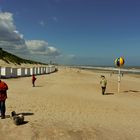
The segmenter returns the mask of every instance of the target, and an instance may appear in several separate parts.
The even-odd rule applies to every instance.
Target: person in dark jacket
[[[34,88],[35,86],[35,84],[36,78],[34,74],[32,76],[32,84]]]
[[[7,98],[7,93],[8,87],[6,83],[0,80],[0,107],[1,115],[1,119],[5,119],[5,117],[6,107],[5,102]]]

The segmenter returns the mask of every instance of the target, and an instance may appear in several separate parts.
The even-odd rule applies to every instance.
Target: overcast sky
[[[125,65],[140,65],[140,27],[140,1],[138,0],[0,0],[0,47],[19,56],[30,59],[38,60],[44,62],[48,62],[51,60],[61,64],[105,65],[114,65],[114,59],[121,56],[124,57],[126,62]]]

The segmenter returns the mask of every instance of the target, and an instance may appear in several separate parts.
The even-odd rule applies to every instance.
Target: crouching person
[[[5,117],[6,107],[5,102],[7,98],[7,93],[8,87],[6,83],[0,80],[0,107],[1,115],[1,119],[5,119]]]

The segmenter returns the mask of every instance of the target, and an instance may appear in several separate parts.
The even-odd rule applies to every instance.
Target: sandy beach
[[[36,87],[32,87],[31,82],[31,77],[18,78],[14,79],[2,79],[7,83],[9,87],[8,94],[8,98],[6,102],[7,111],[6,112],[7,118],[3,120],[0,120],[0,140],[13,140],[17,139],[22,140],[139,140],[140,138],[140,79],[140,75],[124,74],[121,82],[121,86],[120,93],[117,93],[117,74],[111,75],[107,73],[96,71],[83,70],[73,69],[75,68],[60,67],[58,72],[46,75],[37,76]],[[25,116],[25,123],[21,125],[16,126],[9,117],[10,113],[14,110],[18,113],[23,113]],[[100,75],[104,74],[106,77],[108,82],[107,86],[106,95],[101,95],[100,80]]]

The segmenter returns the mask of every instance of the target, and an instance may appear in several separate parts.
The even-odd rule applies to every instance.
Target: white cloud
[[[40,40],[28,40],[30,41],[26,41],[27,48],[29,49],[30,53],[34,54],[38,54],[45,55],[50,57],[51,56],[59,56],[61,54],[59,50],[56,48],[52,46],[48,46],[48,43],[46,41]]]
[[[40,53],[38,54],[45,52],[48,45],[49,44],[45,41],[41,40],[30,40],[26,41],[26,43],[27,47],[31,53],[35,54]]]
[[[0,15],[0,47],[15,54],[17,53],[20,54],[24,55],[31,54],[41,54],[45,55],[49,57],[53,56],[57,56],[61,54],[60,53],[55,47],[49,47],[47,42],[43,40],[29,40],[25,41],[23,37],[25,37],[19,31],[18,32],[14,23],[13,14],[8,12],[1,12]],[[43,25],[42,26],[45,24],[44,21],[42,21],[39,23]]]
[[[43,20],[38,23],[42,26],[45,26],[46,24]]]
[[[77,57],[73,54],[69,54],[68,56],[67,54],[67,58],[71,59],[75,59]]]
[[[2,11],[0,14],[0,47],[8,51],[13,51],[13,49],[16,53],[17,52],[22,50],[23,53],[23,51],[27,51],[27,50],[24,39],[23,40],[23,35],[19,33],[16,29],[16,26],[14,24],[13,15],[11,13],[5,12],[3,13]]]
[[[13,14],[8,12],[0,12],[0,48],[2,48],[7,51],[11,52],[16,55],[26,58],[26,57],[28,58],[42,60],[46,60],[46,58],[54,58],[55,56],[59,56],[61,55],[60,51],[56,48],[52,46],[49,46],[47,41],[41,40],[25,40],[23,34],[22,34],[16,29],[16,25],[14,23]],[[45,23],[42,21],[40,24],[44,25]]]
[[[56,22],[58,21],[58,18],[56,17],[52,17],[52,20]]]
[[[47,56],[60,56],[61,55],[60,51],[56,48],[52,46],[51,46],[47,48],[46,53]]]

